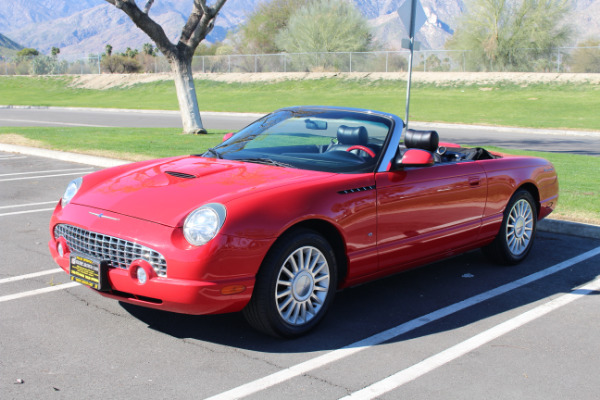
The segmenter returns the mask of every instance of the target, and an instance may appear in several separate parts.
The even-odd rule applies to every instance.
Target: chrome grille
[[[102,261],[108,261],[112,267],[127,269],[130,264],[137,259],[141,259],[146,261],[152,265],[158,276],[166,277],[167,273],[167,267],[165,258],[159,253],[147,247],[133,242],[102,234],[93,232],[70,225],[64,224],[60,224],[55,227],[54,232],[55,238],[63,237],[66,241],[69,249],[75,252],[95,258]]]

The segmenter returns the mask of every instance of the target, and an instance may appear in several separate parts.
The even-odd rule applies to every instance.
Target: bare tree
[[[199,133],[206,133],[201,120],[192,73],[191,63],[194,52],[199,43],[208,35],[214,26],[215,18],[227,0],[216,0],[214,6],[208,6],[206,0],[193,0],[193,8],[191,14],[182,30],[181,35],[177,44],[172,43],[166,35],[162,27],[149,16],[149,12],[155,0],[148,0],[142,10],[136,5],[135,0],[105,0],[125,12],[135,24],[153,40],[158,48],[165,56],[170,64],[174,75],[174,79],[182,120],[184,133],[194,134]]]

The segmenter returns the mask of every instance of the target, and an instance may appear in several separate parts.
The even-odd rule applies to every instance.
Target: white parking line
[[[5,213],[0,213],[0,217],[6,216],[10,216],[15,215],[33,213],[38,212],[51,211],[52,211],[56,208],[54,207],[50,208],[48,208],[31,210],[21,211]]]
[[[91,168],[77,168],[73,169],[73,168],[66,169],[48,170],[38,171],[22,172],[6,174],[0,174],[0,177],[6,176],[25,175],[31,174],[50,173],[58,172],[73,171],[71,172],[79,171],[83,171],[81,172],[93,170],[93,168],[89,167]]]
[[[26,156],[8,155],[0,155],[0,160],[7,160],[22,159],[27,158]]]
[[[43,294],[66,289],[71,288],[77,286],[84,286],[79,283],[75,282],[70,282],[68,283],[46,287],[47,288],[38,289],[25,292],[18,293],[10,295],[0,296],[0,302],[4,302],[8,301],[36,295]]]
[[[63,176],[76,175],[82,175],[82,172],[74,172],[72,173],[57,174],[49,175],[41,175],[30,177],[9,178],[7,179],[0,179],[0,182],[17,181],[22,180],[39,179],[55,177]]]
[[[384,342],[460,311],[488,300],[563,270],[600,254],[600,246],[594,249],[548,268],[488,291],[435,311],[344,347],[287,368],[272,374],[211,397],[207,400],[237,399],[245,397],[306,373]]]
[[[592,294],[600,288],[600,277],[584,286],[558,298],[552,300],[489,329],[420,362],[412,366],[343,398],[343,400],[357,399],[368,400],[376,398],[418,378],[502,336],[557,309],[566,305],[583,296]]]
[[[7,209],[25,207],[40,205],[49,204],[54,204],[58,202],[58,200],[52,200],[54,201],[40,202],[32,203],[15,205],[1,206],[0,205],[0,209]]]
[[[37,277],[59,272],[65,272],[60,268],[53,268],[55,269],[46,270],[38,272],[22,275],[12,277],[8,278],[0,279],[0,284],[18,281]]]

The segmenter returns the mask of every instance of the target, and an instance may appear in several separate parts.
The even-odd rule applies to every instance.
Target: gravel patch
[[[570,83],[600,85],[600,74],[552,73],[501,72],[413,72],[413,82],[431,83],[440,85],[463,84],[474,84],[481,85],[508,82],[523,85],[538,83]],[[347,73],[323,72],[290,72],[286,73],[200,73],[193,75],[196,80],[210,80],[229,83],[276,82],[288,80],[327,79],[365,80],[407,80],[408,76],[407,72],[373,73],[363,73],[359,72]],[[126,87],[141,83],[159,81],[172,80],[171,73],[159,73],[157,74],[116,74],[82,75],[76,76],[72,83],[74,87],[100,90],[118,87]]]

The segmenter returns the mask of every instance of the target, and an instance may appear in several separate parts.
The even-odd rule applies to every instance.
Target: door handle
[[[469,177],[469,186],[472,187],[476,187],[480,186],[480,178],[478,177]]]

